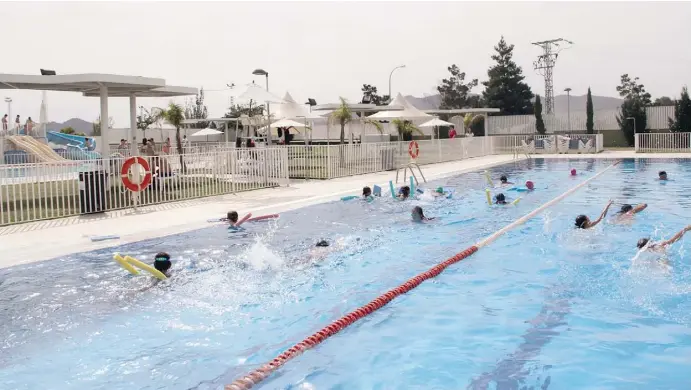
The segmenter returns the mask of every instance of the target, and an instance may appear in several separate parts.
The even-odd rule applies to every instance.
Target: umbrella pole
[[[443,162],[442,161],[441,140],[439,134],[439,126],[435,126],[437,138],[438,150],[438,156],[439,162]]]

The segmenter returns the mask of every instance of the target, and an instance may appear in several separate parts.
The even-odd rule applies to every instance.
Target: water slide
[[[46,145],[29,136],[24,136],[18,135],[16,136],[8,136],[6,139],[18,149],[23,151],[30,155],[34,156],[38,162],[61,162],[66,160],[56,153],[53,149]]]
[[[48,142],[58,145],[65,145],[68,151],[68,158],[76,160],[85,160],[100,159],[101,155],[97,152],[93,151],[97,145],[93,138],[86,137],[50,131],[46,135]],[[90,144],[87,148],[87,138],[90,140]]]

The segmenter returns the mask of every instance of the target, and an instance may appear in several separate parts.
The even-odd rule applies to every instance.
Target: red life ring
[[[409,144],[409,154],[411,157],[411,158],[415,159],[418,157],[419,153],[419,146],[417,142],[415,141],[411,141]]]
[[[145,189],[150,183],[152,178],[149,165],[145,158],[139,157],[129,157],[124,163],[121,169],[121,179],[124,186],[129,190],[133,192],[139,192]],[[140,183],[133,183],[129,176],[129,172],[133,165],[140,165],[145,171],[144,177]]]

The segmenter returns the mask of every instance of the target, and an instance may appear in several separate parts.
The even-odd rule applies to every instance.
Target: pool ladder
[[[403,166],[404,167],[399,167],[396,172],[396,183],[398,183],[399,175],[401,169],[403,169],[403,180],[405,181],[407,175],[407,171],[410,170],[410,172],[415,181],[415,185],[419,185],[419,181],[415,173],[414,167],[416,168],[424,183],[427,182],[419,166],[416,162],[410,162]]]

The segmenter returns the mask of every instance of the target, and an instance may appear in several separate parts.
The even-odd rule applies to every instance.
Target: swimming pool
[[[440,184],[456,188],[454,199],[446,201],[393,202],[384,197],[371,204],[335,201],[286,213],[276,222],[250,225],[246,236],[230,235],[220,226],[116,248],[148,262],[155,251],[166,250],[177,259],[175,284],[141,294],[133,292],[144,280],[129,277],[111,261],[112,249],[0,270],[0,300],[2,304],[0,382],[10,389],[110,389],[117,388],[216,389],[258,366],[335,319],[467,247],[610,165],[611,160],[533,160],[491,169],[495,177],[503,172],[516,182],[535,180],[537,191],[525,196],[516,207],[490,208],[485,204],[483,174],[473,172],[426,185],[430,188]],[[687,161],[629,161],[618,165],[554,207],[470,257],[292,361],[262,384],[258,388],[372,389],[599,388],[616,389],[687,388],[691,380],[683,373],[691,353],[690,268],[686,261],[683,240],[670,249],[671,273],[655,266],[656,262],[632,265],[638,237],[669,237],[688,223],[691,182],[682,178],[690,169]],[[573,218],[582,212],[595,218],[610,197],[619,202],[647,202],[649,206],[632,225],[603,224],[588,232],[573,229]],[[345,246],[315,265],[304,260],[310,248],[320,238],[344,242]],[[408,222],[411,205],[422,204],[427,215],[442,217],[436,224],[420,225]],[[658,170],[665,169],[673,180],[663,185],[654,180]],[[566,172],[573,166],[582,174],[572,179]]]

